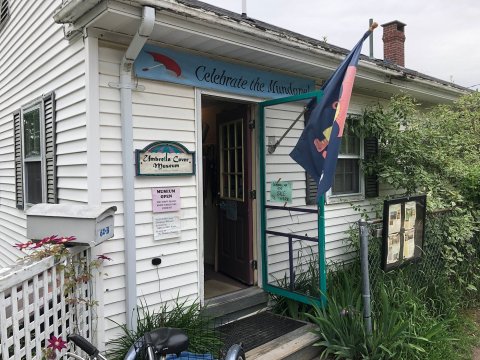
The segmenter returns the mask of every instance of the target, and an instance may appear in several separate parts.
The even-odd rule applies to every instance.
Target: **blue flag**
[[[332,186],[346,118],[358,62],[363,42],[371,34],[372,30],[368,30],[362,38],[322,87],[324,93],[318,104],[312,103],[308,106],[313,106],[308,123],[304,129],[295,147],[290,154],[291,158],[304,168],[309,175],[317,182],[318,186],[317,198],[323,194]]]

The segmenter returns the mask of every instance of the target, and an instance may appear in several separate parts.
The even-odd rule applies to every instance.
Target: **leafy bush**
[[[366,174],[376,173],[382,182],[390,185],[400,194],[426,193],[428,206],[425,228],[424,253],[421,261],[388,273],[380,270],[380,240],[371,239],[369,252],[372,305],[373,333],[371,337],[366,336],[363,325],[360,285],[361,281],[358,259],[329,273],[327,278],[328,292],[328,306],[322,309],[301,305],[295,306],[292,300],[277,303],[279,308],[290,314],[304,310],[310,313],[304,315],[317,325],[320,339],[317,345],[322,347],[322,358],[353,359],[437,360],[442,358],[455,359],[470,359],[469,351],[478,337],[479,330],[474,328],[462,313],[462,308],[480,305],[480,93],[476,92],[461,98],[452,105],[441,105],[429,110],[420,111],[420,105],[405,95],[395,96],[388,104],[369,107],[365,110],[363,123],[353,131],[366,137],[375,136],[379,141],[379,156],[363,163],[363,169]],[[351,233],[352,251],[358,251],[358,228]],[[364,217],[369,213],[358,207]]]
[[[424,290],[419,291],[409,286],[406,281],[388,281],[378,285],[374,292],[372,307],[372,336],[367,336],[364,326],[362,309],[363,309],[358,265],[353,264],[337,271],[333,276],[331,291],[326,309],[315,308],[315,313],[305,315],[319,327],[314,332],[321,338],[315,345],[322,347],[321,359],[333,358],[338,359],[426,359],[428,351],[441,343],[453,343],[449,330],[449,324],[451,320],[435,314],[429,307],[425,299]]]
[[[187,300],[181,301],[177,298],[171,305],[164,303],[158,311],[150,311],[147,305],[142,303],[137,309],[137,330],[129,330],[126,325],[117,324],[124,333],[117,338],[112,340],[107,344],[109,348],[108,357],[115,360],[123,360],[128,350],[134,343],[139,338],[145,333],[161,327],[169,327],[178,328],[184,331],[187,335],[189,339],[189,346],[188,350],[193,353],[205,354],[204,353],[218,354],[223,345],[223,343],[214,329],[213,324],[211,319],[203,314],[201,305],[197,302],[191,304],[187,304]]]
[[[394,97],[388,104],[371,106],[365,110],[363,125],[358,131],[365,136],[375,136],[379,141],[379,151],[378,156],[364,164],[366,173],[377,173],[381,181],[389,184],[399,192],[403,192],[407,195],[419,192],[426,193],[429,215],[427,222],[427,241],[441,243],[443,247],[438,255],[441,259],[444,272],[451,286],[455,286],[468,304],[479,303],[479,296],[474,294],[479,289],[480,281],[480,248],[479,244],[480,228],[480,93],[476,92],[462,97],[451,105],[440,105],[426,111],[410,97],[403,95]],[[435,212],[442,209],[449,211],[443,216],[435,216]]]

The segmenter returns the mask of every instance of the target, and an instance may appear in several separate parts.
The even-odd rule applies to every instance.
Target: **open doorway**
[[[202,96],[203,197],[204,229],[204,286],[205,300],[243,289],[254,284],[253,222],[252,209],[252,154],[251,131],[249,127],[251,104],[231,101],[210,96]]]

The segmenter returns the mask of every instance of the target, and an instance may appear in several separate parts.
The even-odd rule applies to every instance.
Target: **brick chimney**
[[[404,47],[405,37],[404,28],[407,25],[397,20],[390,22],[381,25],[383,28],[383,35],[382,39],[384,44],[384,60],[395,64],[404,67],[405,63]]]

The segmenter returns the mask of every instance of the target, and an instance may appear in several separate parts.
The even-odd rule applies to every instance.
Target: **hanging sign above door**
[[[170,141],[158,141],[148,145],[142,150],[136,150],[136,176],[164,176],[187,175],[191,175],[195,173],[195,161],[194,152],[189,151],[186,147],[176,142]]]
[[[261,70],[254,67],[215,59],[208,57],[181,51],[149,45],[145,45],[134,63],[134,69],[136,77],[170,82],[244,95],[271,98],[276,98],[291,95],[298,95],[316,90],[314,80],[270,71]]]

